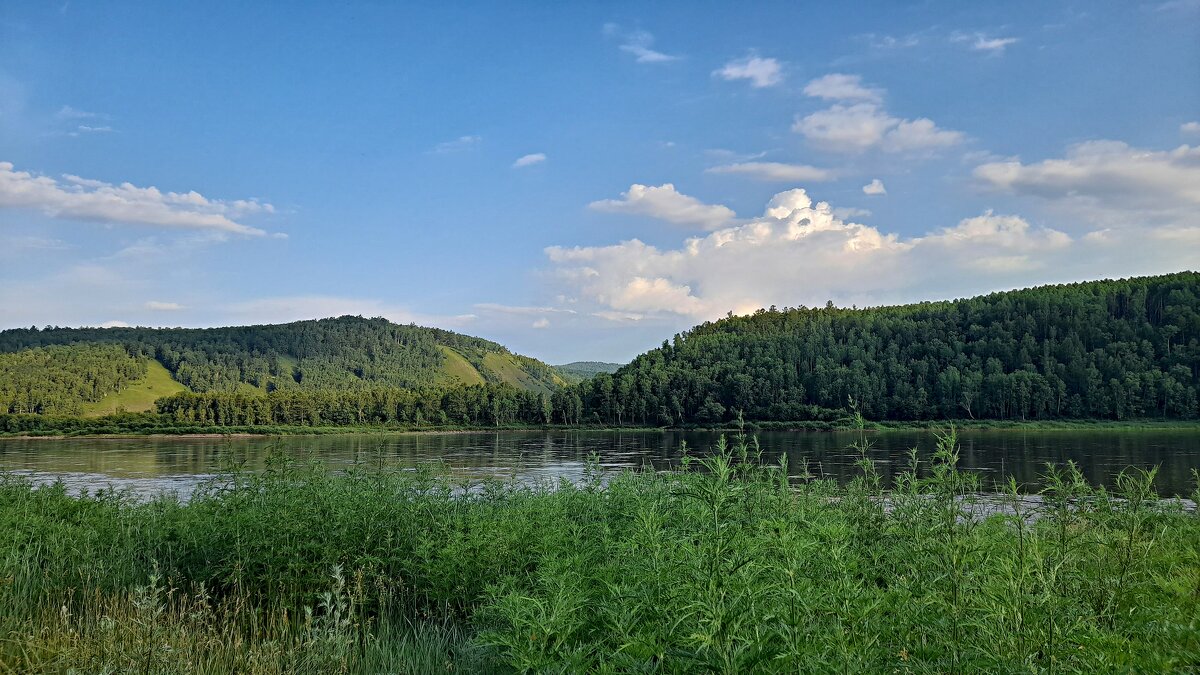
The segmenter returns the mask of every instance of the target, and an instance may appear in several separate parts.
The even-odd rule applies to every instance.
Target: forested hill
[[[1187,272],[1163,276],[1039,287],[960,300],[863,309],[827,307],[768,310],[700,325],[634,360],[611,376],[600,374],[555,398],[562,417],[617,423],[657,424],[712,423],[729,420],[740,410],[748,420],[792,421],[839,418],[852,397],[867,417],[878,420],[1103,418],[1197,418],[1200,383],[1200,274]]]
[[[382,318],[345,317],[272,325],[203,329],[101,328],[13,329],[0,333],[0,412],[57,412],[73,414],[164,369],[172,380],[194,392],[264,393],[278,389],[339,390],[388,387],[405,388],[445,386],[460,384],[508,383],[525,390],[548,394],[565,382],[548,364],[512,353],[497,343],[435,328],[393,324]],[[158,387],[163,396],[183,388]],[[139,409],[149,409],[149,399]]]
[[[580,361],[553,366],[558,373],[569,382],[576,383],[587,379],[601,373],[614,373],[620,368],[622,364],[605,362],[587,361]]]

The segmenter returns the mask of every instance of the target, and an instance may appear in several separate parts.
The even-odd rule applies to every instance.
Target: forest
[[[76,415],[82,414],[84,403],[97,401],[146,375],[147,361],[116,344],[96,344],[91,345],[41,347],[0,355],[0,413]]]
[[[667,426],[720,423],[742,413],[746,419],[766,421],[829,420],[843,416],[851,399],[866,416],[878,420],[988,419],[1017,420],[1076,419],[1197,418],[1200,392],[1200,273],[1186,272],[1171,275],[1047,286],[959,300],[862,309],[833,307],[770,309],[702,324],[642,355],[610,376],[602,373],[556,396],[555,413],[558,422]]]
[[[56,368],[73,373],[72,378],[81,382],[96,380],[97,392],[111,392],[129,378],[118,377],[127,359],[153,359],[164,365],[174,379],[194,392],[230,392],[267,393],[278,389],[329,390],[388,387],[415,388],[442,385],[509,382],[548,393],[565,381],[553,368],[534,359],[514,354],[497,343],[440,329],[394,324],[384,319],[346,316],[340,318],[295,322],[289,324],[203,329],[98,328],[31,328],[0,331],[0,363],[38,357],[17,357],[23,350],[55,346]],[[70,412],[67,405],[32,407],[9,404],[9,412]],[[0,392],[11,381],[7,371],[1,371]],[[60,387],[52,387],[44,395],[57,399]],[[18,381],[36,387],[36,378]],[[97,344],[109,347],[97,352]]]
[[[29,414],[78,415],[81,406],[136,380],[153,358],[191,390],[159,399],[153,408],[167,422],[183,426],[504,426],[508,425],[721,426],[741,417],[750,422],[832,424],[845,418],[851,401],[866,416],[877,421],[986,420],[1191,420],[1200,416],[1200,274],[1189,273],[1049,286],[951,301],[867,308],[772,308],[701,324],[611,373],[606,363],[577,363],[572,385],[549,365],[511,353],[496,343],[439,330],[353,317],[268,326],[214,329],[25,329],[0,332],[0,412],[9,431],[40,426],[22,418]]]

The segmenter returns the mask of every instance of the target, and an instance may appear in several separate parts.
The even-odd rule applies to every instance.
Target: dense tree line
[[[231,392],[182,393],[159,399],[156,403],[158,414],[180,425],[235,426],[287,425],[296,426],[384,425],[423,426],[427,425],[496,426],[515,424],[545,424],[551,422],[550,400],[544,395],[505,384],[486,384],[441,388],[400,389],[396,388],[360,388],[345,390],[279,389],[265,395]]]
[[[1100,418],[1197,418],[1200,387],[1200,274],[1188,272],[1163,276],[1049,286],[953,301],[861,309],[833,307],[758,310],[755,314],[706,323],[679,335],[612,374],[600,374],[554,397],[555,421],[678,425],[727,421],[740,411],[751,420],[795,421],[839,418],[852,398],[869,418],[883,420]]]
[[[76,415],[83,413],[84,403],[98,401],[108,394],[116,392],[131,382],[146,376],[147,360],[117,344],[60,346],[28,349],[14,353],[0,354],[0,413]]]
[[[35,328],[0,331],[0,353],[53,345],[88,344],[117,344],[132,354],[154,358],[163,364],[176,380],[197,392],[219,392],[246,391],[246,385],[265,391],[280,389],[318,390],[393,387],[425,387],[449,381],[442,367],[446,357],[444,347],[457,351],[481,373],[485,380],[498,382],[503,378],[484,365],[488,355],[502,355],[512,360],[534,386],[550,390],[560,381],[549,365],[513,354],[497,343],[440,329],[394,324],[383,318],[345,317],[271,325],[202,329],[98,328]]]

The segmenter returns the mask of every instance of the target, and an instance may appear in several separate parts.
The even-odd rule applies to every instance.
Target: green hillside
[[[146,377],[130,382],[121,389],[106,396],[98,402],[91,402],[83,404],[82,415],[89,417],[95,417],[111,414],[121,410],[132,412],[140,412],[154,410],[157,399],[188,390],[184,386],[173,379],[169,371],[156,361],[147,360]]]
[[[742,412],[746,419],[766,421],[832,420],[845,416],[851,398],[865,415],[875,420],[1004,419],[1110,419],[1153,418],[1194,419],[1200,416],[1200,273],[1186,272],[1171,275],[1040,287],[959,300],[862,309],[836,307],[773,309],[702,324],[634,360],[612,375],[600,374],[555,398],[556,419],[643,424],[721,423]]]
[[[155,398],[181,391],[262,394],[278,390],[318,391],[392,388],[417,388],[480,384],[509,384],[531,392],[548,393],[566,382],[549,365],[512,353],[497,343],[440,329],[394,324],[384,320],[350,316],[285,324],[205,329],[95,328],[37,328],[0,331],[0,412],[24,413],[97,414],[118,409],[149,410]]]

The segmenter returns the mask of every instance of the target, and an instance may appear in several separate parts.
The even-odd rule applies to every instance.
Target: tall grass
[[[338,473],[276,454],[262,473],[231,470],[183,504],[167,497],[142,503],[112,492],[72,498],[61,485],[37,487],[13,475],[0,478],[0,672],[603,672],[1176,672],[1200,669],[1200,517],[1181,502],[1157,499],[1153,473],[1124,473],[1114,492],[1089,487],[1074,466],[1050,467],[1041,499],[1032,499],[1011,483],[1002,497],[982,497],[975,476],[958,470],[954,431],[940,435],[933,454],[914,454],[892,491],[883,491],[864,436],[856,444],[862,476],[845,487],[761,461],[755,442],[739,434],[673,472],[640,471],[605,478],[596,467],[582,484],[522,485],[492,481],[465,485],[434,466],[407,472],[379,462]]]

